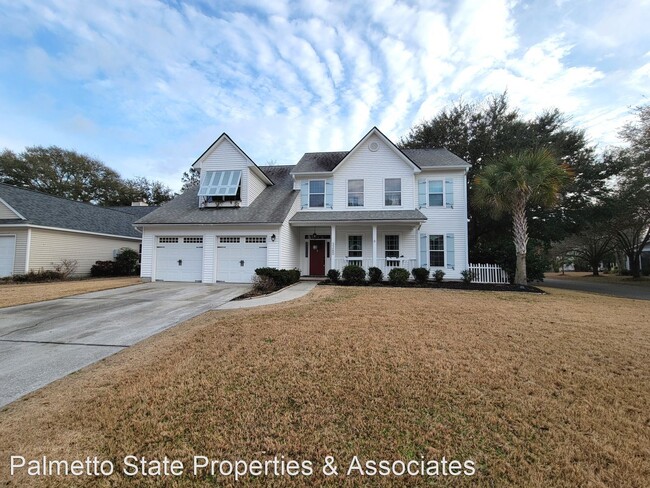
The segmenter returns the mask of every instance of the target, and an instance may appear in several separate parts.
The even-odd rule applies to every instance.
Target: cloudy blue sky
[[[396,141],[416,122],[432,117],[440,108],[461,97],[469,101],[508,89],[511,101],[527,115],[558,106],[601,147],[617,143],[616,130],[627,118],[630,106],[647,102],[650,95],[650,0],[591,1],[571,0],[541,1],[480,0],[437,1],[221,0],[176,1],[0,0],[0,146],[21,151],[26,145],[57,145],[91,154],[126,176],[140,175],[162,180],[177,190],[181,174],[221,132],[227,132],[258,163],[294,164],[304,151],[348,149],[374,124]]]

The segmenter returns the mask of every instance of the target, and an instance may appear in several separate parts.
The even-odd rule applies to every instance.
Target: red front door
[[[310,270],[309,274],[313,276],[325,276],[325,240],[310,240]]]

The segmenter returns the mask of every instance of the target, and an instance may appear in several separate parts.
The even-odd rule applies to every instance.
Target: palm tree
[[[474,204],[489,211],[493,218],[498,218],[505,214],[511,214],[513,222],[513,237],[516,253],[516,270],[514,282],[518,284],[526,284],[526,256],[528,240],[528,226],[526,211],[531,204],[546,207],[553,206],[558,200],[561,188],[568,182],[571,172],[567,165],[560,164],[548,149],[541,149],[522,151],[512,155],[502,157],[488,164],[484,168],[474,179]]]

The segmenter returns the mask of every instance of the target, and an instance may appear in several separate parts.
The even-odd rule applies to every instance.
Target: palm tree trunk
[[[526,257],[528,238],[528,230],[526,214],[526,199],[522,196],[515,204],[513,210],[513,235],[516,253],[516,269],[514,283],[523,285],[527,284],[526,261]]]

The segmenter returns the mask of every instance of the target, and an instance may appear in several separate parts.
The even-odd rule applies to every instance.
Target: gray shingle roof
[[[462,159],[446,149],[442,148],[434,148],[430,149],[403,149],[402,152],[414,163],[422,168],[443,167],[470,165]],[[305,153],[299,161],[292,171],[293,173],[330,172],[349,154],[349,150],[340,152],[325,152]]]
[[[390,221],[394,220],[403,221],[426,221],[427,217],[418,210],[394,210],[360,211],[309,211],[297,212],[289,221],[293,223],[306,222],[345,221],[349,222],[360,221]]]
[[[142,217],[146,215],[159,208],[159,206],[112,206],[107,208],[122,212],[127,213],[133,216],[137,219]]]
[[[141,234],[133,228],[132,224],[135,219],[134,215],[86,203],[73,201],[32,190],[17,187],[0,183],[0,197],[15,210],[23,216],[27,221],[13,219],[0,221],[2,223],[28,224],[112,235],[141,238]]]
[[[293,182],[290,172],[293,166],[261,166],[260,168],[274,183],[273,187],[268,185],[249,207],[231,208],[226,207],[216,208],[207,208],[199,209],[198,204],[198,185],[188,189],[183,193],[137,221],[135,225],[144,224],[225,224],[248,223],[282,223],[286,217],[299,192],[293,189]]]
[[[350,152],[346,151],[342,151],[340,152],[323,152],[305,153],[291,172],[295,173],[302,173],[332,171],[345,157]]]
[[[455,154],[444,148],[428,148],[426,149],[403,149],[402,151],[409,159],[422,168],[435,167],[464,166],[470,166],[469,164]]]

